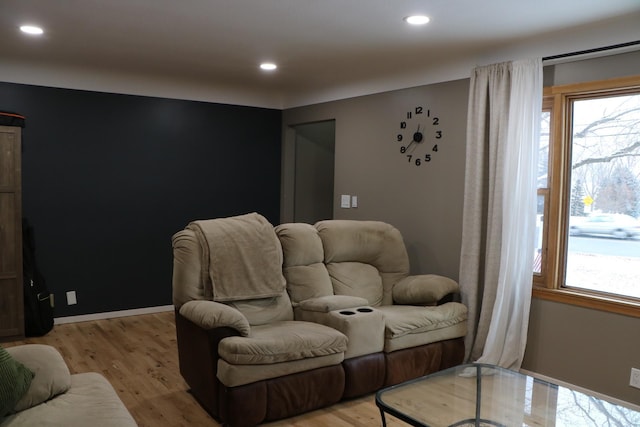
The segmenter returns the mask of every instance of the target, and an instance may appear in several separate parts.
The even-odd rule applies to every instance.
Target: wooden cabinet
[[[21,127],[0,126],[0,342],[24,337],[24,317],[22,271],[22,233],[21,162]]]

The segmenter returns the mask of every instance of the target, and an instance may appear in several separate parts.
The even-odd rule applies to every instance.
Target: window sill
[[[640,318],[640,301],[618,297],[603,295],[586,291],[563,289],[551,289],[534,286],[532,292],[532,296],[536,298],[588,308],[620,314],[628,316]]]

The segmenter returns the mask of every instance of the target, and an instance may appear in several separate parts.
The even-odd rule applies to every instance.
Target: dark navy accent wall
[[[281,110],[268,109],[169,99],[53,88],[0,82],[0,110],[14,111],[26,116],[26,127],[23,131],[23,214],[34,227],[39,265],[55,298],[55,317],[166,305],[171,304],[171,285],[172,265],[171,236],[192,220],[234,215],[255,211],[264,215],[275,225],[279,219],[281,138]],[[78,305],[66,306],[66,291],[77,291]]]

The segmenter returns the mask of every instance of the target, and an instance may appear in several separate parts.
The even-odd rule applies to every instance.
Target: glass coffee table
[[[611,403],[591,395],[516,372],[490,365],[478,364],[469,364],[455,367],[380,390],[376,395],[376,404],[380,410],[383,426],[387,426],[385,414],[389,414],[413,426],[445,427],[464,426],[484,427],[489,426],[598,426],[605,425],[640,426],[640,412],[630,408]]]

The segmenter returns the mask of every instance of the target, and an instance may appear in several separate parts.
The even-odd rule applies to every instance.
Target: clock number
[[[407,113],[407,119],[411,119],[412,117],[412,112],[410,111],[408,112]]]
[[[399,142],[403,140],[403,136],[402,134],[398,134],[397,137],[397,141]]]
[[[431,160],[431,154],[426,154],[425,156],[425,160],[426,162],[430,162]]]
[[[434,145],[434,146],[432,150],[432,151],[437,152],[438,150],[438,145]]]
[[[422,114],[423,112],[423,108],[420,106],[419,106],[415,108],[415,114]]]
[[[420,166],[421,162],[421,159],[419,158],[418,157],[415,161],[415,165],[418,166]]]
[[[442,131],[436,131],[436,139],[441,139],[442,137]]]
[[[407,123],[404,121],[403,120],[400,124],[400,128],[403,129],[405,129],[407,127]]]
[[[407,154],[408,162],[410,163],[413,156],[410,154],[408,156]]]
[[[438,117],[434,117],[432,123],[434,126],[439,125],[439,119]]]
[[[402,146],[400,147],[400,151],[403,155],[406,151],[406,147],[405,146]]]

